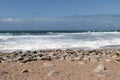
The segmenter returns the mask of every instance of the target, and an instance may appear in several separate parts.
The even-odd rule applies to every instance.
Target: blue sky
[[[118,16],[108,15],[109,14],[119,15],[120,13],[120,0],[0,0],[0,30],[65,30],[74,30],[93,29],[99,29],[103,30],[110,29],[120,29],[120,16]],[[82,17],[82,15],[102,15],[104,16],[99,16],[89,17],[91,16],[86,17]],[[108,14],[106,15],[104,14]]]
[[[63,16],[80,15],[87,15],[104,14],[120,14],[120,0],[0,0],[0,17],[33,17],[50,16]]]

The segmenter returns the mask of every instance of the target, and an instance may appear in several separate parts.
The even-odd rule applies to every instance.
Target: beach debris
[[[59,72],[60,71],[53,70],[49,72],[48,75],[49,76],[57,75]]]

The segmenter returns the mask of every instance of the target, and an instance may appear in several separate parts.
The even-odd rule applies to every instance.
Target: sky
[[[0,30],[13,29],[23,30],[27,29],[33,29],[32,27],[34,27],[36,29],[43,29],[43,27],[47,27],[44,29],[48,29],[52,28],[48,26],[52,26],[53,27],[52,29],[56,28],[56,29],[62,29],[63,28],[57,27],[58,28],[54,27],[58,25],[58,24],[65,27],[67,23],[67,25],[72,22],[68,21],[62,17],[72,16],[89,15],[98,15],[111,14],[115,14],[119,15],[120,13],[120,0],[0,0]],[[72,21],[75,25],[76,18],[74,21]],[[31,24],[32,26],[31,28],[30,28]],[[32,24],[33,22],[35,25]],[[62,19],[60,18],[61,16],[62,18]],[[69,24],[72,25],[74,24]],[[70,19],[72,19],[71,17]],[[66,29],[68,29],[67,27]],[[46,24],[48,25],[45,25]],[[25,27],[22,27],[23,26]]]

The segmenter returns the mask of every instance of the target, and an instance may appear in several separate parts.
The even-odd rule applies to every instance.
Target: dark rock
[[[37,51],[34,51],[31,53],[36,54],[37,54]]]
[[[0,75],[9,74],[7,71],[0,70]]]
[[[25,63],[31,61],[36,61],[38,59],[34,59],[31,57],[26,57],[20,62]]]
[[[25,69],[20,72],[24,73],[26,73],[30,72],[26,69]]]

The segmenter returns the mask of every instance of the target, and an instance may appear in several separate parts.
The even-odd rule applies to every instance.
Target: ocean
[[[52,49],[69,49],[73,48],[82,49],[97,49],[108,46],[113,46],[120,45],[120,32],[118,31],[0,31],[0,51],[7,51],[24,50],[22,51],[31,50],[35,50]]]

